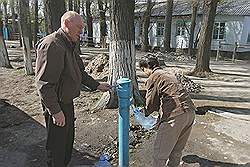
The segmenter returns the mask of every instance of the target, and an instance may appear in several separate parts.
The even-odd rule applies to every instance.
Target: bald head
[[[71,41],[75,42],[80,39],[79,38],[81,32],[84,26],[84,22],[81,16],[76,12],[72,11],[67,11],[69,12],[64,13],[62,17],[61,18],[61,27],[68,36],[69,37]]]
[[[73,11],[67,11],[66,14],[65,12],[61,18],[61,26],[64,26],[62,25],[65,21],[66,20],[72,21],[77,20],[83,23],[83,19],[82,18],[77,12]]]

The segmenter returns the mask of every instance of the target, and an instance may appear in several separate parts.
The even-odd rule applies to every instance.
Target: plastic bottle
[[[102,154],[100,157],[99,161],[95,164],[95,167],[112,167],[108,160],[109,160],[109,156],[106,154]]]
[[[154,117],[150,115],[147,118],[143,112],[141,112],[141,108],[139,107],[138,107],[133,109],[135,122],[136,124],[140,124],[143,128],[147,129],[151,129],[154,128],[154,127],[157,122],[157,118]]]

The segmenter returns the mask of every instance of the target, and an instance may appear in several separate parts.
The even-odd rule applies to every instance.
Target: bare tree
[[[88,0],[86,0],[86,11],[87,27],[87,32],[88,40],[87,42],[88,46],[94,46],[93,39],[93,19],[91,13],[91,5],[92,1]]]
[[[75,0],[73,1],[74,3],[74,11],[80,14],[80,0]],[[77,41],[76,44],[76,51],[80,54],[81,54],[80,43],[80,41]]]
[[[172,21],[173,5],[173,0],[167,0],[166,6],[165,19],[164,34],[164,38],[163,42],[164,46],[163,51],[165,51],[170,52],[171,46],[170,48],[171,38],[171,29]]]
[[[63,0],[44,0],[44,2],[46,10],[46,14],[48,25],[48,33],[51,33],[57,30],[61,26],[60,23],[61,16],[65,13],[66,10],[65,5],[65,1]]]
[[[188,55],[192,55],[193,46],[194,42],[194,34],[196,22],[197,11],[198,9],[199,1],[197,0],[193,0],[192,3],[192,9],[191,24],[190,31],[189,42]]]
[[[152,9],[154,5],[154,3],[152,3],[152,0],[147,0],[147,6],[146,10],[143,15],[142,22],[142,43],[141,50],[146,52],[147,50],[148,52],[149,46],[149,41],[148,37],[150,22],[150,18]]]
[[[19,2],[18,0],[18,27],[19,35],[18,33],[19,37],[19,41],[20,47],[23,47],[22,34],[21,36],[22,32],[21,27],[21,22],[20,24],[21,20],[20,18],[19,20],[20,16],[20,13]]]
[[[2,3],[3,3],[4,11],[4,21],[7,26],[8,23],[8,13],[7,9],[8,1],[7,0],[3,0]]]
[[[137,80],[136,76],[135,59],[135,47],[134,24],[134,10],[135,4],[134,0],[126,1],[128,0],[111,0],[111,36],[109,56],[110,56],[109,61],[109,82],[111,85],[115,85],[117,80],[122,77],[127,77],[131,79],[132,83],[132,93],[134,98],[137,103],[141,102],[139,92]],[[98,104],[105,104],[107,103],[106,107],[111,108],[117,107],[117,98],[116,91],[113,91],[109,93],[104,93],[104,94]]]
[[[85,10],[85,2],[84,4],[85,0],[81,0],[81,12],[82,10],[81,15],[85,17],[84,8]]]
[[[218,5],[218,0],[205,0],[204,2],[205,8],[202,24],[200,37],[198,45],[198,52],[195,69],[189,74],[193,75],[203,77],[209,72],[211,72],[211,70],[209,66],[211,47],[212,34],[213,30],[214,22],[216,13],[217,3]]]
[[[5,42],[3,38],[2,29],[3,27],[1,14],[0,16],[0,67],[12,68],[11,64],[10,63],[7,50]]]
[[[49,26],[47,21],[48,19],[47,14],[48,16],[48,11],[46,10],[48,10],[45,3],[46,3],[46,0],[43,0],[43,11],[44,21],[44,25],[45,33],[48,34],[49,34],[49,30],[48,26]]]
[[[11,15],[12,21],[12,29],[13,33],[19,32],[18,31],[18,26],[16,21],[17,15],[15,11],[16,3],[15,5],[15,0],[10,0],[10,5],[11,11],[12,17]]]
[[[74,0],[74,11],[78,13],[80,13],[80,0]]]
[[[107,10],[103,8],[104,4],[102,0],[98,0],[98,4],[100,16],[99,18],[100,30],[100,43],[102,48],[106,48],[106,40],[107,30],[106,19],[105,15],[106,11]]]
[[[34,10],[35,8],[34,15],[35,15],[34,20],[34,46],[37,42],[37,35],[39,30],[38,17],[38,0],[34,0]]]
[[[200,31],[201,31],[201,27],[199,27],[199,29],[196,35],[194,42],[194,47],[192,47],[196,49],[199,41]]]
[[[73,0],[68,0],[68,10],[71,11],[73,10]]]
[[[34,72],[32,66],[31,52],[30,39],[31,30],[30,23],[29,6],[29,0],[19,0],[19,18],[20,22],[21,32],[23,47],[24,62],[25,72],[26,75],[30,75],[34,74]]]

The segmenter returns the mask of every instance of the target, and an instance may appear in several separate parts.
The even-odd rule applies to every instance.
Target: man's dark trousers
[[[74,127],[74,119],[75,121],[74,114],[74,109],[73,102],[71,102],[66,104],[60,103],[61,110],[63,111],[65,118],[66,125],[63,127],[58,126],[54,124],[53,123],[52,117],[46,110],[44,114],[46,123],[47,135],[46,149],[47,151],[47,161],[48,167],[66,167],[69,162],[70,162],[73,146],[75,130]]]

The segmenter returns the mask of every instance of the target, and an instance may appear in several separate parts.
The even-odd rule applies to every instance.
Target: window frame
[[[248,44],[250,44],[250,32],[248,32],[247,41]]]
[[[157,37],[161,37],[164,36],[164,31],[165,25],[163,21],[159,21],[157,22],[156,35]],[[160,25],[162,26],[159,26]]]
[[[189,33],[187,29],[190,29],[191,23],[189,20],[177,20],[176,23],[176,29],[175,36],[189,36]]]
[[[177,25],[176,28],[176,36],[185,36],[186,34],[186,30],[185,26],[181,25]]]
[[[224,40],[226,37],[226,22],[215,22],[214,24],[212,38],[214,40]]]

